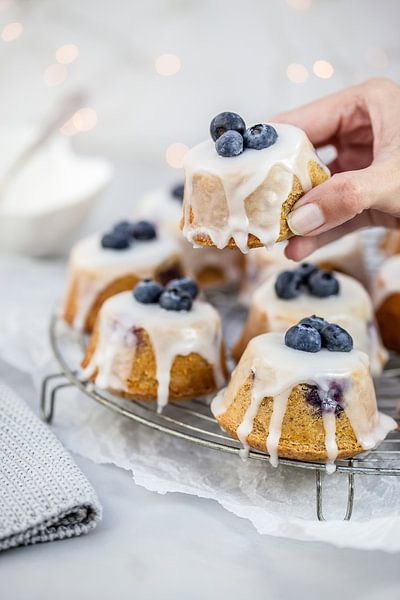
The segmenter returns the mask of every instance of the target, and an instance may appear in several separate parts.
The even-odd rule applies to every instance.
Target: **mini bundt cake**
[[[400,353],[400,255],[394,255],[383,262],[377,274],[375,282],[373,294],[376,317],[383,342],[386,348]]]
[[[271,247],[277,241],[287,239],[291,234],[287,222],[287,217],[295,202],[307,191],[329,178],[329,171],[320,161],[311,143],[304,132],[296,127],[284,124],[259,124],[247,129],[242,118],[234,113],[220,113],[211,122],[210,131],[212,139],[196,146],[187,153],[184,163],[185,180],[183,214],[181,226],[185,237],[195,246],[215,246],[220,249],[227,247],[238,248],[245,253],[251,248],[264,246]]]
[[[334,270],[354,277],[367,288],[368,282],[368,274],[362,234],[357,231],[343,237],[318,249],[307,258],[307,262],[311,262],[326,270]],[[272,274],[285,269],[292,269],[296,268],[296,262],[286,258],[284,251],[287,242],[277,243],[269,252],[266,248],[257,248],[247,254],[245,258],[246,260],[245,275],[242,281],[241,292],[241,301],[248,305],[251,293]]]
[[[182,213],[183,183],[174,186],[170,189],[166,188],[151,191],[144,195],[135,211],[135,217],[148,219],[167,231],[175,238],[180,247],[182,264],[186,274],[197,281],[200,287],[204,289],[222,285],[232,284],[236,285],[241,281],[244,271],[244,257],[242,253],[238,252],[233,253],[228,249],[221,251],[215,248],[204,248],[201,253],[191,245],[182,235],[180,228],[180,222]]]
[[[250,339],[260,334],[268,332],[282,332],[309,314],[318,314],[337,323],[349,331],[354,340],[356,348],[367,353],[371,359],[372,372],[376,375],[380,373],[387,358],[387,354],[381,344],[375,323],[372,303],[366,291],[360,283],[353,278],[340,273],[321,270],[312,263],[303,263],[296,269],[271,276],[253,294],[248,317],[240,339],[233,350],[234,357],[238,360]]]
[[[100,387],[132,399],[143,400],[156,400],[160,410],[167,404],[169,399],[185,399],[214,393],[224,385],[227,375],[225,361],[221,322],[217,311],[208,303],[195,298],[198,291],[197,284],[188,278],[181,278],[170,282],[165,288],[155,280],[144,280],[136,285],[133,291],[123,292],[107,300],[100,310],[89,346],[83,362],[84,376]]]
[[[353,348],[351,335],[336,324],[328,323],[319,317],[313,316],[290,328],[286,333],[269,333],[258,336],[250,341],[227,387],[220,392],[212,402],[212,411],[221,427],[232,436],[240,440],[247,451],[250,447],[269,454],[271,463],[276,466],[279,457],[307,461],[323,461],[327,463],[327,470],[334,471],[334,461],[338,458],[350,458],[379,444],[391,430],[396,428],[396,422],[392,418],[378,412],[373,384],[369,369],[369,360],[366,354]]]
[[[132,289],[135,284],[143,278],[150,277],[164,283],[175,277],[183,275],[180,258],[180,250],[178,244],[169,236],[160,231],[158,232],[153,224],[147,221],[132,222],[124,221],[119,223],[109,232],[103,235],[96,234],[82,240],[72,249],[69,264],[69,277],[63,311],[64,320],[77,330],[91,332],[100,307],[106,299],[120,292]]]

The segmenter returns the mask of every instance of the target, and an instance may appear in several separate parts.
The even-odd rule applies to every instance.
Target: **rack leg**
[[[319,521],[324,521],[326,520],[323,514],[323,491],[322,474],[320,470],[316,470],[316,508],[317,516]],[[347,490],[347,505],[344,520],[349,521],[352,515],[354,499],[354,473],[348,473],[347,478],[348,483]]]
[[[59,373],[50,375],[44,378],[42,385],[40,403],[40,412],[42,420],[48,423],[51,423],[53,419],[56,397],[58,391],[63,388],[73,385],[69,382],[59,383],[53,387],[49,395],[49,385],[51,381],[59,379],[65,380],[65,377],[63,373]]]

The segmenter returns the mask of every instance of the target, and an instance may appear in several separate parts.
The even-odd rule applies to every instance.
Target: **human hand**
[[[288,218],[288,223],[295,236],[289,240],[286,250],[287,257],[300,261],[319,247],[361,227],[370,226],[400,227],[400,86],[388,79],[375,78],[275,117],[275,121],[293,124],[305,130],[311,141],[317,148],[331,144],[337,149],[337,158],[328,165],[333,175],[329,180],[306,193],[295,205]]]

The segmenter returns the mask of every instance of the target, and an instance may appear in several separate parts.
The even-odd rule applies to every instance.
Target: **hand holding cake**
[[[400,222],[400,87],[389,79],[375,78],[276,117],[276,122],[293,124],[303,128],[316,148],[331,144],[337,149],[337,157],[329,166],[333,177],[319,188],[308,191],[296,204],[288,219],[290,229],[297,235],[288,243],[287,256],[295,260],[300,260],[321,246],[334,240],[349,232],[362,227],[379,225],[398,229]]]

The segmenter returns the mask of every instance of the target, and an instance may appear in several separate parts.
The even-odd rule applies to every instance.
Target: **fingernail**
[[[314,203],[309,203],[303,206],[302,206],[291,212],[288,216],[288,224],[292,232],[297,235],[304,235],[323,225],[325,221],[324,217],[318,205]]]

